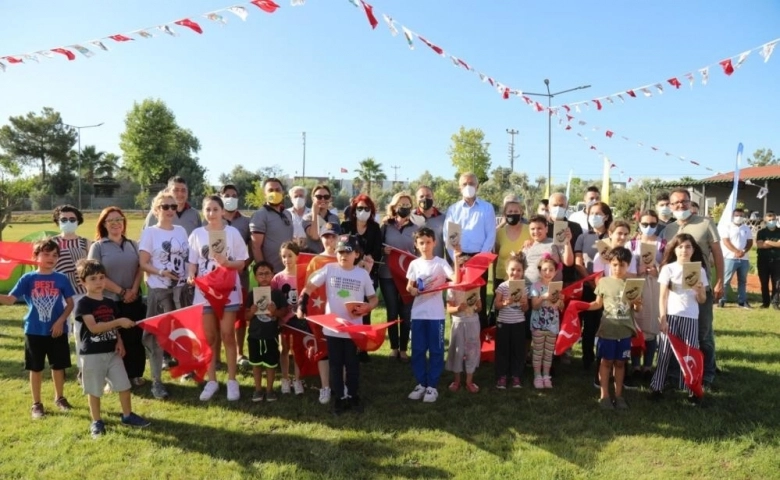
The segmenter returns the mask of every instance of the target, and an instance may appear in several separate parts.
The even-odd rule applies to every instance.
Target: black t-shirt
[[[277,320],[270,316],[258,313],[252,316],[249,322],[247,334],[249,338],[254,339],[266,340],[277,337],[279,333],[279,328]],[[249,308],[255,303],[254,299],[254,295],[252,291],[248,292],[246,307]]]
[[[566,286],[576,281],[577,281],[577,271],[574,264],[571,266],[564,266],[562,270],[562,279],[564,286]],[[579,223],[566,220],[572,235],[570,242],[571,251],[574,252],[576,242],[579,236],[583,234],[582,226]],[[548,222],[548,229],[547,238],[553,238],[554,232],[553,224]],[[561,255],[563,255],[563,251],[561,251]]]
[[[762,248],[757,249],[757,260],[761,262],[770,262],[780,260],[780,247],[773,247],[768,249]],[[780,228],[775,228],[773,231],[768,228],[763,228],[757,232],[756,241],[780,241]]]
[[[97,300],[86,296],[79,300],[75,307],[75,320],[82,323],[80,330],[80,354],[84,355],[104,353],[110,353],[115,351],[117,340],[117,334],[115,329],[96,334],[92,333],[84,323],[83,315],[92,315],[97,323],[103,323],[115,320],[118,316],[118,311],[114,301],[105,297],[101,300]]]
[[[346,221],[341,223],[341,229],[342,233],[356,236],[363,254],[371,256],[375,262],[380,262],[383,255],[383,238],[380,226],[375,222],[368,222],[365,232],[361,235],[357,233],[357,227],[355,223],[351,221]],[[375,263],[370,274],[372,279],[377,278],[379,264]]]

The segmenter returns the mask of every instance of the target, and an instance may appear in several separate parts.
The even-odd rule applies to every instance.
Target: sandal
[[[401,363],[405,363],[405,364],[410,362],[410,358],[409,357],[405,351],[401,351],[399,354],[398,359]]]
[[[453,381],[449,386],[448,389],[452,392],[457,392],[460,388],[460,382]]]
[[[475,393],[479,392],[479,387],[474,383],[467,383],[466,385],[466,389],[471,393]]]

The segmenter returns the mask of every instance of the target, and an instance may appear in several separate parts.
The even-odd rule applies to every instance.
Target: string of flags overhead
[[[8,66],[33,62],[39,63],[41,59],[53,59],[59,55],[63,56],[69,61],[77,60],[76,52],[87,58],[93,57],[96,51],[109,51],[109,45],[134,41],[138,38],[149,39],[161,34],[172,36],[178,36],[177,27],[182,27],[199,34],[203,34],[203,29],[196,19],[203,18],[210,22],[222,25],[227,24],[226,14],[232,14],[245,22],[249,14],[249,8],[256,7],[269,14],[273,14],[280,6],[272,0],[253,0],[249,2],[215,10],[196,16],[187,17],[174,21],[138,29],[123,33],[119,33],[96,39],[21,54],[7,55],[0,57],[0,71],[5,72]],[[306,0],[291,0],[291,6],[302,6]]]

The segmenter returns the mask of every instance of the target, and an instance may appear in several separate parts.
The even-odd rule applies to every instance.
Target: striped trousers
[[[652,391],[662,391],[666,380],[670,362],[678,363],[675,357],[668,338],[666,334],[661,333],[659,337],[660,341],[659,345],[657,367],[650,385]],[[667,315],[668,328],[668,332],[676,336],[692,347],[699,348],[698,330],[698,320],[695,318],[690,318],[671,315]],[[690,392],[684,385],[683,377],[680,375],[678,388],[684,388]]]

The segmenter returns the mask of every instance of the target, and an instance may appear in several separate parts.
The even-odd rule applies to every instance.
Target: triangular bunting
[[[199,24],[189,19],[184,19],[173,22],[176,24],[190,29],[199,34],[203,34],[203,31]]]

